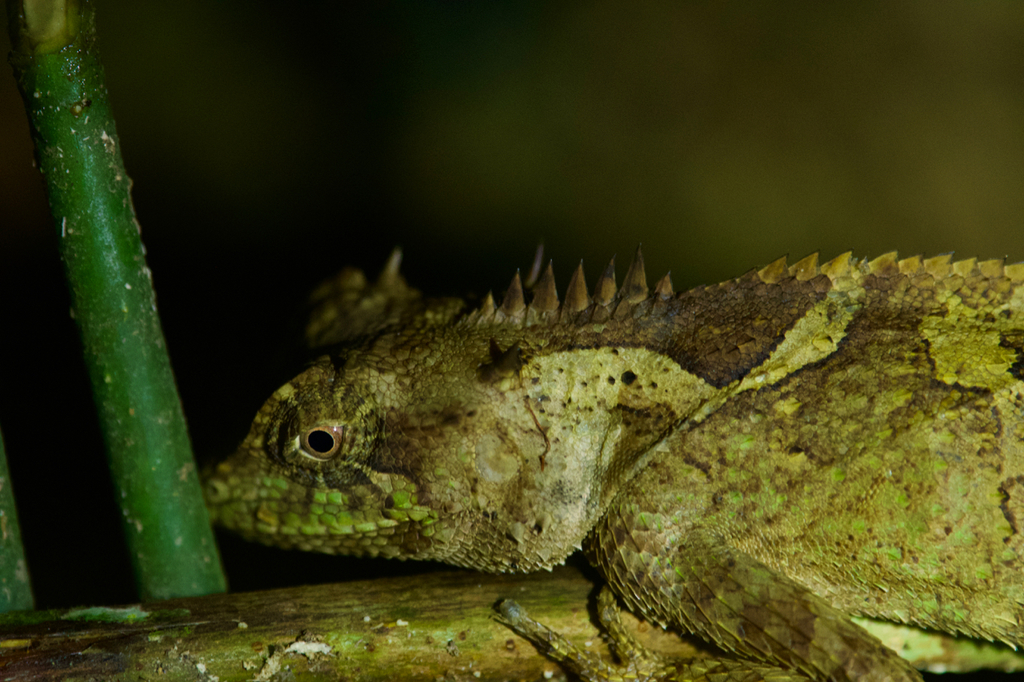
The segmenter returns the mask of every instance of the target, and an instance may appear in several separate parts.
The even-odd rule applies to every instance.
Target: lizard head
[[[438,560],[489,571],[531,570],[555,565],[580,544],[596,507],[587,485],[593,477],[584,460],[560,445],[552,447],[538,421],[544,407],[534,408],[517,373],[520,349],[511,342],[504,349],[486,333],[442,325],[379,335],[362,346],[325,355],[274,393],[261,408],[239,450],[207,474],[205,482],[208,505],[215,522],[250,539],[282,547],[349,555]]]
[[[384,334],[364,348],[324,356],[273,394],[262,407],[237,452],[206,474],[207,503],[216,522],[248,538],[282,547],[350,555],[439,560],[490,571],[532,570],[558,563],[579,544],[587,528],[586,510],[595,509],[589,490],[579,489],[578,478],[591,479],[585,461],[562,447],[551,447],[514,370],[520,359],[515,345],[500,353],[494,341],[453,327],[432,332],[421,328],[416,338]]]
[[[424,299],[388,268],[374,286],[352,270],[322,288],[319,311],[306,332],[311,345],[325,354],[268,398],[238,451],[206,474],[206,498],[214,521],[251,539],[278,546],[339,554],[435,560],[490,571],[534,570],[554,566],[578,547],[603,510],[619,482],[676,418],[673,409],[651,397],[665,392],[671,361],[637,348],[604,347],[597,335],[627,325],[610,320],[578,326],[575,317],[606,312],[605,303],[624,311],[630,300],[615,298],[591,305],[585,289],[573,289],[560,312],[550,268],[526,306],[518,274],[499,309],[488,299],[473,313],[462,299]],[[637,372],[663,383],[637,381]],[[583,282],[581,268],[573,281]]]
[[[400,452],[389,431],[384,405],[389,391],[381,389],[381,373],[342,369],[343,361],[326,355],[276,391],[256,415],[249,433],[234,455],[217,466],[206,478],[207,500],[215,521],[252,539],[291,548],[358,555],[417,555],[431,546],[427,529],[438,520],[437,511],[420,502],[425,492],[414,483],[407,453]]]

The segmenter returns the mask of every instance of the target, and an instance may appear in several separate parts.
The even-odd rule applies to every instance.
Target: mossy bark
[[[48,611],[0,616],[0,666],[5,678],[42,680],[73,679],[113,679],[130,672],[142,679],[179,680],[218,679],[222,682],[265,679],[286,669],[294,680],[345,680],[349,681],[462,679],[472,680],[554,679],[566,679],[557,665],[541,656],[533,646],[496,621],[495,603],[513,597],[534,616],[589,649],[609,655],[587,605],[593,585],[576,570],[564,568],[545,575],[499,576],[460,572],[173,600],[130,607]],[[644,637],[668,638],[660,629],[644,625]],[[676,640],[675,652],[692,651]]]
[[[280,672],[290,679],[371,682],[379,680],[516,680],[565,679],[564,671],[495,619],[497,603],[511,597],[535,618],[579,647],[613,661],[593,611],[595,585],[573,567],[562,567],[550,573],[509,576],[456,572],[163,601],[126,607],[20,612],[0,615],[0,669],[5,679],[45,680],[100,679],[220,680],[224,682],[271,679]],[[1003,646],[918,631],[905,640],[899,632],[904,627],[864,623],[918,667],[954,671],[982,669],[1022,670],[1024,657]],[[645,646],[674,658],[715,655],[698,641],[685,640],[624,614],[625,627]]]

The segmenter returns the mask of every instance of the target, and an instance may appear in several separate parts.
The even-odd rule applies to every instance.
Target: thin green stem
[[[151,281],[129,192],[131,183],[124,169],[96,43],[93,2],[86,0],[9,0],[13,67],[29,115],[39,168],[43,175],[70,291],[72,312],[80,330],[84,351],[140,596],[149,599],[206,594],[225,590],[225,583],[204,504],[157,311]]]
[[[0,435],[0,612],[33,609],[34,603],[30,581],[22,543],[15,504],[2,435]]]

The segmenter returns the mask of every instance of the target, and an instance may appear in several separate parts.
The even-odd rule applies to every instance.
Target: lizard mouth
[[[231,497],[231,489],[228,483],[225,479],[217,477],[214,468],[210,468],[203,472],[201,478],[203,482],[203,486],[204,496],[208,507],[212,513],[222,504],[228,501]]]
[[[238,476],[229,460],[203,470],[201,477],[206,505],[212,523],[237,531],[245,523],[240,523],[240,517],[253,517],[254,505],[258,503],[256,488],[250,488],[250,494],[239,494],[242,477]],[[245,497],[253,497],[248,501]]]

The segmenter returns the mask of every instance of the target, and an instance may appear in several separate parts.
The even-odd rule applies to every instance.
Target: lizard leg
[[[691,528],[677,543],[678,527],[660,515],[636,513],[627,515],[621,512],[595,532],[589,541],[588,554],[631,610],[649,619],[694,633],[741,657],[785,667],[821,680],[921,680],[920,674],[898,655],[828,602],[800,584],[705,531]]]
[[[544,654],[587,682],[733,682],[809,682],[809,678],[800,673],[768,665],[731,659],[698,658],[685,661],[672,661],[646,649],[624,628],[613,593],[606,586],[598,597],[598,609],[602,623],[608,632],[612,647],[618,656],[626,661],[622,666],[608,665],[594,653],[580,649],[560,635],[533,619],[515,601],[505,600],[500,605],[500,620],[520,635],[529,640]]]

